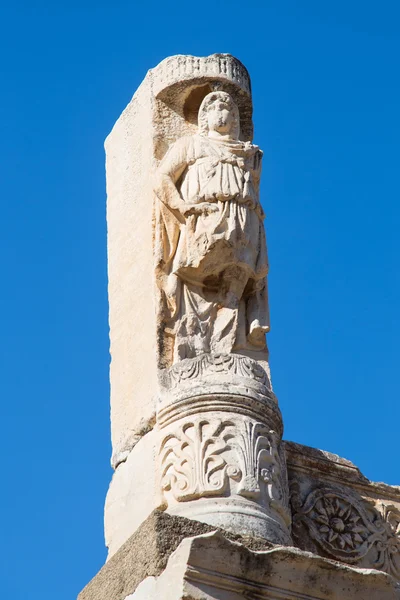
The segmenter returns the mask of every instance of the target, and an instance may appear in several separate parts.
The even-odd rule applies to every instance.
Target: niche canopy
[[[250,77],[247,70],[239,60],[229,54],[215,54],[208,57],[199,57],[180,55],[170,57],[164,60],[155,68],[150,70],[153,81],[153,93],[157,99],[172,107],[186,120],[193,125],[197,125],[197,113],[203,98],[213,90],[222,90],[228,92],[234,99],[239,108],[241,123],[241,140],[250,142],[253,138],[251,87]]]

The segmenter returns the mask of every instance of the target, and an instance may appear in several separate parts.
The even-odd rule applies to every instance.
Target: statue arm
[[[182,138],[175,143],[168,151],[157,170],[154,189],[159,200],[173,212],[180,222],[184,222],[184,216],[188,209],[188,207],[183,200],[176,185],[177,182],[187,167],[188,163],[188,138]]]
[[[259,187],[261,176],[262,159],[263,153],[257,146],[254,154],[254,158],[253,169],[252,168],[254,182],[257,188],[257,192]]]
[[[184,137],[177,141],[169,150],[162,161],[157,171],[154,189],[158,198],[175,216],[179,222],[184,223],[189,215],[216,212],[219,207],[207,202],[196,204],[185,203],[176,185],[189,163],[191,139],[190,137]]]
[[[252,145],[253,153],[250,169],[252,176],[254,188],[257,196],[257,202],[256,211],[262,221],[265,217],[265,214],[261,205],[259,197],[259,190],[261,175],[262,161],[263,153],[258,146]]]

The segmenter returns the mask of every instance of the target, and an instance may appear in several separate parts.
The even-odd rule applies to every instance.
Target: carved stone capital
[[[170,513],[202,521],[229,530],[264,538],[276,543],[290,544],[290,518],[285,455],[282,446],[282,418],[267,373],[258,363],[244,356],[234,355],[203,355],[193,359],[186,359],[167,370],[163,377],[163,390],[157,414],[159,487],[161,495],[160,505]]]
[[[159,462],[160,482],[164,506],[171,513],[207,522],[237,532],[266,538],[276,543],[291,543],[288,531],[290,519],[285,459],[279,435],[265,424],[250,418],[230,412],[214,411],[180,419],[168,426],[160,428]]]

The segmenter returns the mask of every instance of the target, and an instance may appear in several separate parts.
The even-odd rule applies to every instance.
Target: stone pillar
[[[105,513],[106,540],[111,556],[156,507],[240,533],[256,535],[277,543],[290,543],[286,465],[281,448],[282,418],[270,381],[265,333],[269,327],[266,275],[268,270],[262,209],[258,198],[261,152],[252,142],[253,128],[250,78],[244,66],[231,55],[218,54],[203,58],[188,56],[172,56],[150,71],[106,140],[107,170],[107,205],[111,362],[112,465],[116,469],[107,498]],[[235,123],[227,135],[210,129],[209,116],[228,106]],[[199,188],[190,196],[191,174],[198,167]],[[204,235],[195,231],[202,226]]]

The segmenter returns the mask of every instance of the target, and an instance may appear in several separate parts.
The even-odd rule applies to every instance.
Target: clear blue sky
[[[0,594],[8,600],[71,600],[104,563],[103,503],[111,473],[110,468],[105,193],[103,140],[148,70],[168,55],[230,52],[244,62],[253,77],[255,140],[264,150],[263,193],[271,267],[270,296],[273,331],[269,337],[273,380],[285,418],[285,438],[334,452],[354,461],[369,478],[399,484],[399,417],[400,277],[399,272],[400,5],[398,1],[257,0],[253,2],[114,1],[31,1],[3,2],[0,14],[1,106],[1,193],[2,197],[1,280],[2,343],[1,348],[3,484],[0,499],[1,529]]]

